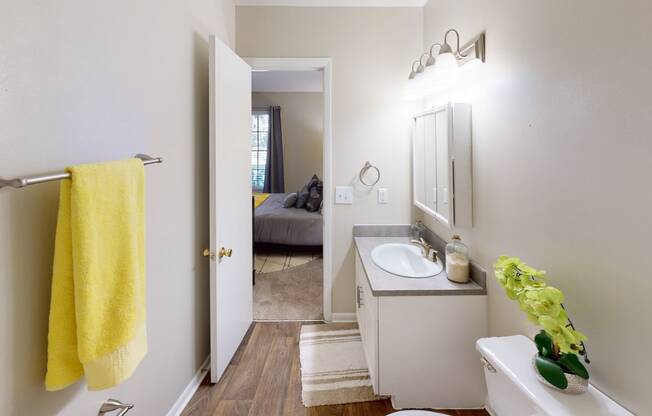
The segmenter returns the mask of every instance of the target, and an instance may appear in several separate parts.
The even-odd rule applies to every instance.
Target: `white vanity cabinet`
[[[374,296],[360,256],[356,252],[356,299],[357,317],[365,353],[375,393],[391,396],[395,408],[483,408],[486,394],[480,358],[475,350],[475,340],[487,336],[486,305],[486,295],[390,295]]]
[[[361,263],[358,258],[356,265],[356,311],[357,319],[361,334],[366,358],[373,386],[375,392],[378,393],[378,344],[376,341],[378,338],[378,298],[373,296]]]

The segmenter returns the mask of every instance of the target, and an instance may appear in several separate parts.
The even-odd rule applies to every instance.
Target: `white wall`
[[[652,280],[649,271],[652,200],[649,183],[652,173],[652,142],[650,136],[652,105],[652,56],[644,51],[646,41],[652,38],[652,3],[644,0],[596,3],[590,0],[525,2],[516,0],[476,1],[471,0],[429,1],[424,16],[425,46],[442,41],[443,33],[452,26],[460,31],[463,42],[485,29],[487,33],[487,64],[466,75],[466,83],[457,90],[457,98],[473,103],[474,212],[475,228],[456,230],[469,245],[473,256],[489,269],[500,254],[518,255],[533,266],[547,270],[552,284],[566,292],[566,305],[575,324],[588,335],[592,378],[597,385],[637,414],[649,414],[652,409],[649,376],[652,372],[652,362],[649,358]],[[508,300],[490,275],[489,294],[490,331],[494,336],[533,331],[515,303]],[[451,234],[430,220],[427,224],[446,238]]]
[[[315,173],[323,180],[323,93],[305,92],[281,93],[277,92],[271,93],[254,93],[252,97],[253,106],[268,106],[273,105],[281,107],[281,123],[283,132],[284,160],[284,175],[286,192],[295,192],[301,189]]]
[[[383,176],[379,186],[390,188],[390,204],[376,205],[376,193],[360,189],[356,191],[354,205],[336,205],[333,212],[333,312],[354,312],[354,260],[352,244],[352,227],[354,223],[406,223],[411,220],[412,212],[410,204],[410,157],[409,112],[401,98],[412,58],[420,52],[422,41],[422,8],[329,8],[307,7],[236,7],[237,52],[243,57],[331,57],[333,65],[333,182],[328,192],[334,192],[333,185],[358,185],[356,178],[365,161],[369,160],[381,169]]]
[[[215,32],[232,45],[234,41],[234,8],[231,1],[198,0],[193,2],[129,1],[43,1],[1,0],[0,27],[0,175],[9,177],[60,170],[68,165],[130,157],[139,152],[165,157],[165,164],[147,167],[147,223],[148,319],[149,353],[132,378],[115,389],[89,394],[81,382],[60,392],[44,392],[44,382],[52,257],[59,184],[44,184],[19,190],[0,190],[0,317],[0,415],[95,415],[102,400],[111,397],[137,403],[130,415],[165,415],[208,354],[208,266],[200,251],[208,244],[208,35]]]
[[[252,91],[257,92],[323,92],[323,71],[313,70],[294,70],[292,71],[252,71]]]

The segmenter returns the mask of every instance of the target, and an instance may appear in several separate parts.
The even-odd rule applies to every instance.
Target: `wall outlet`
[[[377,192],[377,196],[378,204],[387,204],[388,202],[388,189],[386,188],[379,188]]]
[[[336,186],[335,191],[336,195],[335,196],[335,204],[353,204],[353,188],[349,186]]]

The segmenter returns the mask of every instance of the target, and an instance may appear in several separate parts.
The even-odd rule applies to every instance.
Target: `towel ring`
[[[359,179],[361,183],[365,185],[370,187],[375,185],[379,182],[381,175],[379,169],[368,161],[367,161],[361,170],[359,174]],[[377,176],[374,182],[372,183],[368,183],[364,180],[364,176],[370,168],[376,171]]]

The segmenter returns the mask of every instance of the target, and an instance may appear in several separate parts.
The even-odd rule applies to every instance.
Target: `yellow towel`
[[[256,208],[262,204],[270,195],[269,193],[255,193],[253,194],[254,198],[254,208]]]
[[[145,320],[144,183],[143,163],[138,159],[76,166],[68,169],[73,179],[61,181],[49,323],[47,372],[45,382],[47,391],[60,390],[72,384],[85,374],[89,390],[96,390],[113,387],[129,377],[147,352]]]

